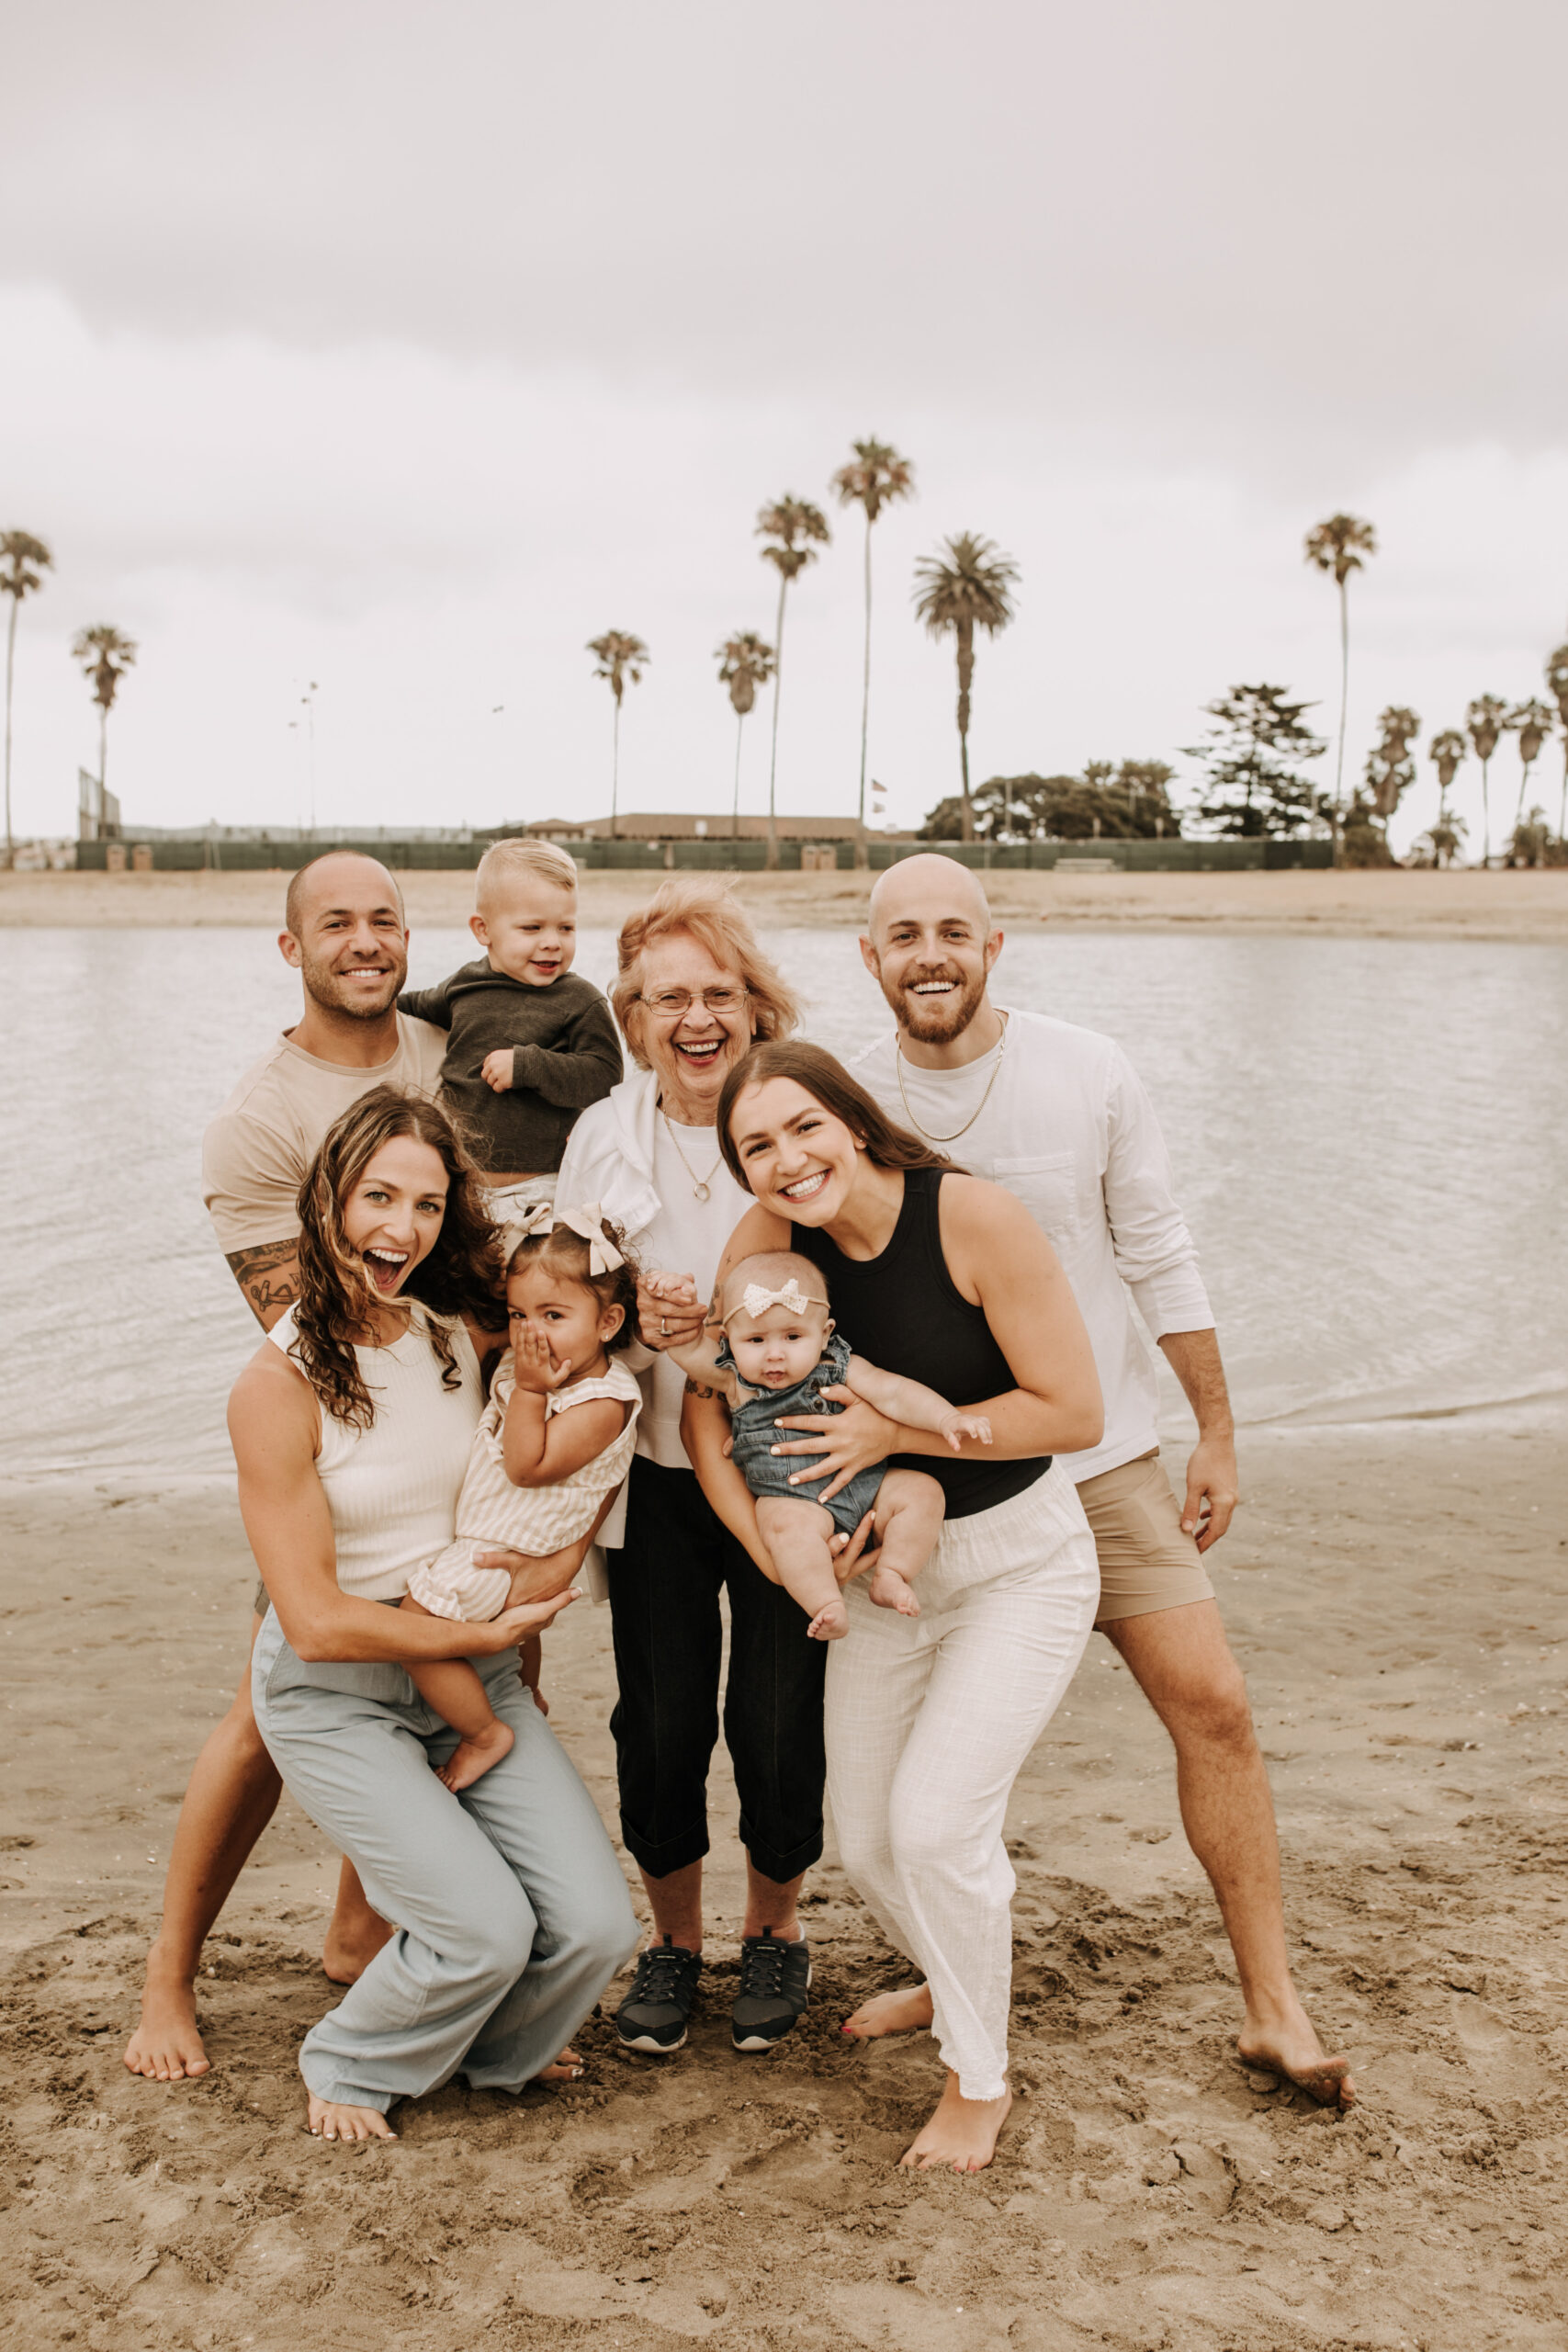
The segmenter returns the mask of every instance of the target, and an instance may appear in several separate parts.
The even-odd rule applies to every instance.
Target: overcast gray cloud
[[[1556,5],[1154,5],[726,8],[378,4],[18,7],[5,38],[10,116],[0,164],[8,288],[0,300],[0,516],[54,541],[60,573],[24,613],[17,782],[23,820],[46,824],[94,737],[63,639],[80,620],[114,617],[145,647],[114,725],[123,794],[144,819],[291,814],[300,797],[298,689],[321,677],[323,812],[354,821],[529,813],[600,792],[607,715],[581,649],[611,624],[649,637],[656,661],[627,714],[627,797],[644,806],[723,804],[731,741],[709,654],[724,630],[772,622],[751,517],[785,486],[819,499],[852,434],[890,435],[918,459],[922,499],[882,526],[874,762],[907,819],[951,786],[951,663],[908,619],[911,560],[946,529],[989,531],[1023,566],[1019,624],[981,659],[976,745],[979,773],[1170,751],[1195,737],[1201,703],[1243,675],[1334,695],[1333,594],[1300,562],[1305,525],[1342,503],[1375,516],[1384,550],[1357,591],[1357,729],[1390,698],[1448,724],[1473,692],[1529,693],[1568,600],[1563,156],[1551,106],[1568,65],[1568,16]],[[781,787],[789,807],[847,806],[856,760],[858,571],[851,532],[804,582],[795,608]]]

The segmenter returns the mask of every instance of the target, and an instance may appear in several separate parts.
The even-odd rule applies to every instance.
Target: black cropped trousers
[[[648,1875],[661,1878],[701,1859],[709,1849],[706,1782],[718,1732],[722,1647],[721,1591],[728,1596],[731,1645],[722,1721],[739,1799],[741,1841],[759,1872],[779,1883],[795,1878],[821,1857],[824,1789],[823,1696],[827,1645],[807,1638],[807,1614],[786,1591],[765,1577],[707,1506],[694,1471],[669,1469],[637,1456],[630,1470],[625,1544],[606,1553],[618,1699],[610,1722],[616,1748],[622,1832],[626,1848]]]

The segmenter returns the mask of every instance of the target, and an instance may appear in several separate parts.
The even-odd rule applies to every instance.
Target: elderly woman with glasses
[[[804,1639],[799,1611],[707,1506],[681,1440],[684,1376],[663,1351],[701,1329],[640,1290],[639,1340],[625,1357],[644,1389],[621,1543],[604,1536],[619,1698],[614,1713],[622,1832],[646,1886],[654,1933],[615,2023],[626,2046],[657,2053],[680,2049],[703,1965],[702,1861],[709,1848],[705,1783],[718,1731],[722,1589],[728,1596],[731,1645],[723,1725],[738,1786],[748,1894],[732,2037],[738,2050],[768,2050],[795,2024],[805,2007],[810,1966],[795,1908],[800,1883],[822,1848],[824,1645]],[[732,896],[716,881],[691,876],[667,884],[621,929],[613,1004],[637,1069],[574,1127],[558,1180],[558,1199],[593,1202],[623,1229],[644,1269],[689,1273],[705,1301],[729,1235],[751,1202],[726,1168],[715,1121],[725,1080],[756,1041],[785,1037],[796,1027],[797,1005]]]

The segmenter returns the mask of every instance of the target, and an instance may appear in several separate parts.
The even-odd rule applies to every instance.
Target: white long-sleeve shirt
[[[917,1126],[966,1172],[1003,1186],[1022,1201],[1051,1240],[1069,1278],[1090,1338],[1104,1398],[1105,1431],[1098,1447],[1061,1458],[1077,1482],[1137,1459],[1157,1444],[1157,1389],[1151,1351],[1132,1313],[1133,1301],[1155,1341],[1167,1333],[1214,1328],[1193,1241],[1175,1200],[1168,1153],[1153,1108],[1123,1051],[1108,1036],[1037,1013],[1010,1010],[998,1050],[955,1070],[921,1068],[899,1057],[895,1030],[851,1064],[854,1075],[896,1123]]]

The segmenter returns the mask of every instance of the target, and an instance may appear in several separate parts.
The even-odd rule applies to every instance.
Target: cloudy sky
[[[114,621],[141,646],[112,721],[109,782],[143,823],[295,821],[310,805],[300,696],[314,679],[319,823],[491,822],[607,805],[611,710],[583,643],[612,626],[643,635],[653,661],[623,720],[623,801],[648,808],[728,807],[735,733],[712,650],[734,628],[773,628],[773,582],[751,533],[759,504],[787,491],[822,502],[853,436],[889,438],[916,462],[919,498],[878,525],[872,765],[904,822],[955,785],[952,659],[910,617],[912,563],[953,530],[988,534],[1021,565],[1017,623],[977,661],[975,775],[1176,753],[1227,684],[1267,678],[1337,710],[1334,588],[1302,562],[1303,531],[1337,507],[1372,518],[1382,551],[1353,588],[1352,763],[1385,702],[1413,703],[1428,736],[1483,690],[1523,698],[1568,627],[1568,177],[1557,101],[1568,77],[1568,12],[1555,0],[1137,0],[832,1],[749,12],[698,0],[565,10],[522,0],[141,1],[0,0],[9,117],[0,153],[0,519],[49,541],[57,570],[22,612],[14,769],[18,831],[70,830],[77,765],[96,760],[95,712],[66,648],[83,623]],[[858,767],[861,536],[834,508],[835,541],[791,595],[778,784],[784,809],[852,809]],[[765,805],[766,714],[746,743],[745,805]],[[1425,763],[1395,839],[1431,821],[1436,791]],[[1510,746],[1495,765],[1493,802],[1511,819],[1519,771]],[[1555,812],[1560,749],[1537,772]],[[1457,796],[1480,832],[1474,767]]]

